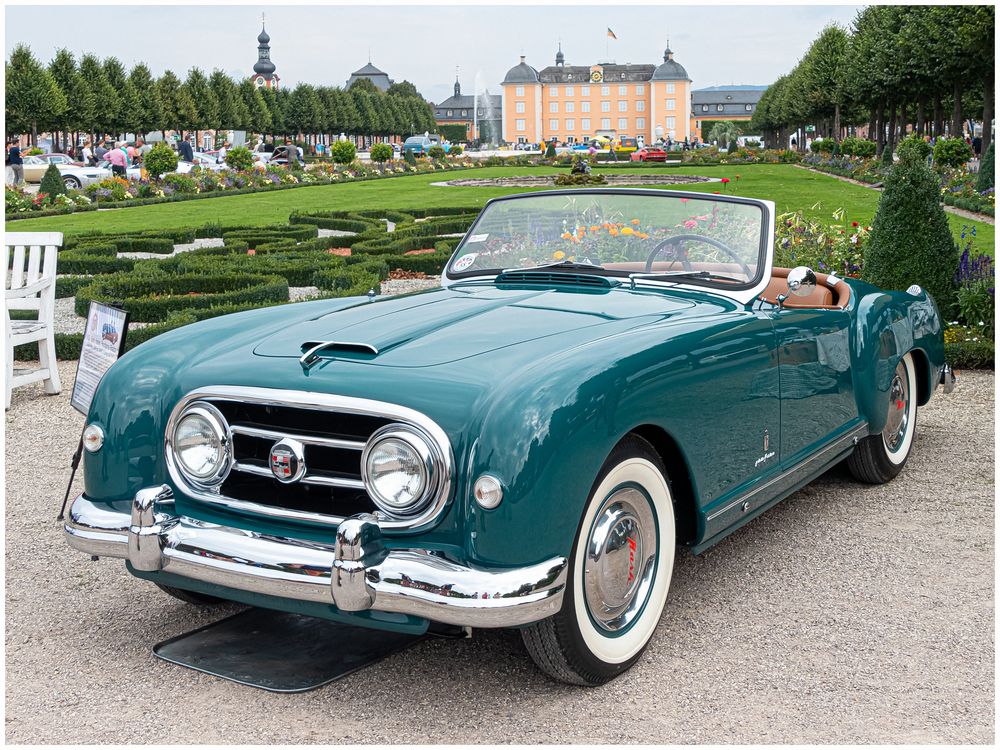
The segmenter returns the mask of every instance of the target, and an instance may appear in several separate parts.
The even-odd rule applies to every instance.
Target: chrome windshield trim
[[[450,497],[454,479],[454,455],[449,438],[439,425],[422,413],[397,404],[367,399],[308,391],[229,385],[209,385],[190,391],[175,405],[167,421],[164,437],[164,452],[168,472],[178,491],[196,500],[238,511],[287,520],[303,521],[330,526],[338,526],[347,516],[291,510],[228,497],[218,492],[204,491],[192,486],[179,471],[168,436],[172,435],[177,421],[188,405],[196,401],[225,401],[283,407],[294,407],[391,419],[420,429],[435,443],[440,453],[442,479],[437,493],[424,511],[410,519],[392,519],[379,512],[379,527],[385,530],[418,531],[433,523],[441,516]],[[299,480],[308,483],[364,489],[364,484],[334,484],[334,482],[352,482],[356,480],[312,476]],[[240,464],[241,470],[246,470],[247,464]]]
[[[700,192],[673,190],[668,191],[646,188],[605,188],[594,188],[553,190],[514,194],[490,199],[486,204],[455,249],[440,275],[441,286],[445,288],[472,281],[492,281],[500,271],[495,269],[454,274],[449,274],[452,262],[465,245],[467,238],[476,234],[476,228],[489,206],[495,202],[559,194],[571,196],[585,194],[617,194],[628,193],[638,195],[663,196],[668,193],[667,198],[690,198],[728,203],[756,204],[762,211],[761,241],[758,270],[758,275],[752,286],[734,290],[718,286],[643,279],[639,282],[642,286],[663,289],[681,289],[716,294],[744,305],[749,304],[765,290],[771,279],[773,263],[776,207],[773,201],[730,195],[708,195]],[[621,281],[625,276],[609,273],[605,278]]]

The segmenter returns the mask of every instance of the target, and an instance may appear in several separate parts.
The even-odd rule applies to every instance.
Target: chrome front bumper
[[[442,623],[476,627],[510,627],[542,620],[561,609],[567,574],[567,559],[560,557],[519,569],[487,570],[460,565],[425,550],[387,550],[375,517],[363,513],[340,523],[334,545],[270,536],[172,514],[173,496],[168,485],[140,490],[134,497],[130,515],[97,506],[81,494],[72,504],[64,529],[70,546],[92,555],[126,559],[138,571],[162,571],[224,587],[297,600],[334,605],[343,612],[373,610],[406,614]]]

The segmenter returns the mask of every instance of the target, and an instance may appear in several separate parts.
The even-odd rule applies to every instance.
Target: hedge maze
[[[74,311],[84,318],[91,300],[118,305],[131,312],[131,321],[141,324],[130,329],[125,346],[129,349],[167,330],[218,315],[289,302],[289,287],[317,287],[320,297],[364,296],[395,270],[440,274],[460,238],[479,212],[476,208],[453,207],[403,212],[388,210],[292,213],[288,224],[256,227],[207,225],[199,228],[168,231],[156,230],[124,234],[90,233],[69,236],[58,257],[57,298],[75,297]],[[82,333],[56,333],[56,343],[59,359],[77,359],[82,343]],[[174,254],[174,246],[210,238],[222,241],[219,245],[198,247]],[[18,359],[38,357],[33,344],[17,350]],[[164,255],[160,258],[136,259],[121,254],[138,252]],[[319,229],[338,230],[337,236],[320,236]]]

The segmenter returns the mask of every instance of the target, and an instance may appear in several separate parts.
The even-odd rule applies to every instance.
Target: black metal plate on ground
[[[343,677],[422,640],[425,636],[356,627],[312,617],[252,607],[245,611],[185,634],[163,641],[153,647],[153,653],[161,659],[229,680],[274,692],[301,692],[314,689]]]

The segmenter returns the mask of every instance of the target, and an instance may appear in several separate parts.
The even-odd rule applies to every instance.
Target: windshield
[[[663,191],[648,193],[609,190],[542,193],[495,201],[488,205],[458,247],[447,269],[451,278],[568,262],[602,267],[610,275],[626,276],[632,273],[699,274],[702,283],[745,287],[758,280],[763,270],[766,220],[761,205],[736,199]]]

